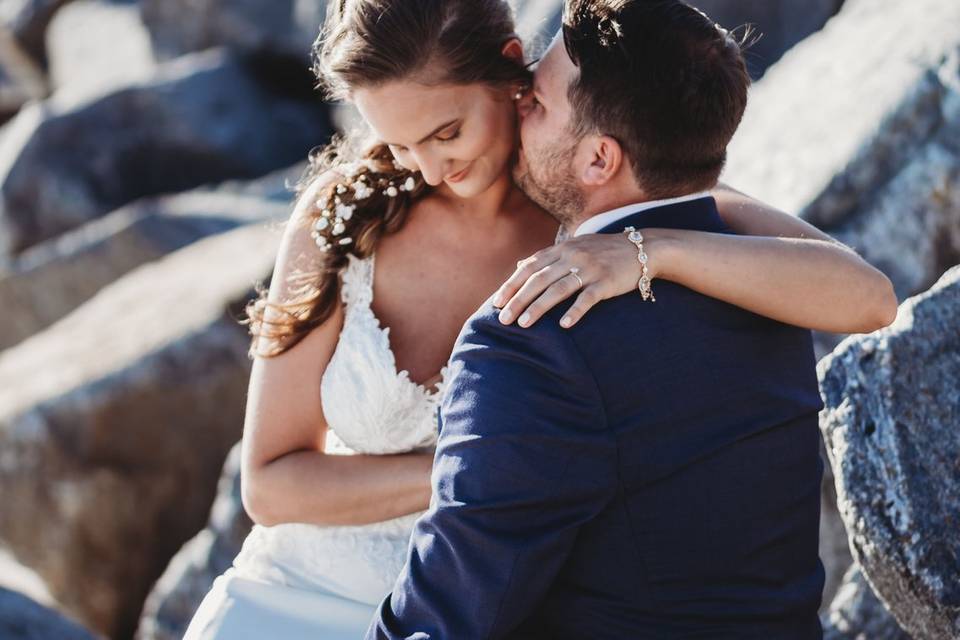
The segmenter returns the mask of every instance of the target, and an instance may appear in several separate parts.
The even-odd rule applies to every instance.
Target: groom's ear
[[[586,136],[582,142],[587,147],[583,150],[585,157],[581,174],[584,185],[591,186],[602,186],[607,184],[615,178],[623,166],[624,162],[623,150],[619,142],[613,137],[604,135]]]
[[[524,63],[524,51],[522,41],[518,38],[512,38],[503,45],[501,52],[503,56],[509,59]]]

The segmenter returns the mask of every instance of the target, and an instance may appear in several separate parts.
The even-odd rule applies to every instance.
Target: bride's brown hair
[[[320,87],[331,100],[348,100],[353,89],[375,87],[390,81],[411,78],[430,84],[465,84],[481,83],[497,87],[528,84],[529,72],[523,62],[503,55],[503,46],[516,36],[512,12],[506,0],[334,0],[328,4],[327,20],[312,49],[313,69]],[[340,278],[351,254],[361,259],[372,255],[381,237],[402,228],[412,202],[430,190],[420,175],[397,166],[388,147],[381,143],[364,148],[357,138],[340,137],[327,147],[314,149],[309,155],[309,166],[295,187],[297,201],[313,190],[318,193],[305,220],[323,254],[315,271],[294,273],[290,280],[290,299],[272,303],[263,284],[257,284],[258,298],[247,304],[246,311],[252,342],[248,355],[270,357],[284,353],[330,317],[336,306],[342,284]],[[257,348],[261,337],[270,345],[266,350]],[[277,312],[274,318],[265,318],[268,308]]]

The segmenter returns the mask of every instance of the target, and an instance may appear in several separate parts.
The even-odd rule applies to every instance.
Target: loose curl
[[[506,0],[340,0],[329,3],[325,24],[312,49],[313,69],[320,87],[330,99],[349,100],[352,91],[410,77],[427,85],[484,83],[495,87],[528,85],[531,76],[524,62],[503,56],[502,47],[516,36],[512,12]],[[331,317],[337,307],[349,254],[362,259],[372,255],[382,237],[403,228],[413,202],[432,191],[420,174],[397,165],[389,148],[383,143],[365,146],[356,135],[335,139],[330,146],[310,152],[308,168],[296,186],[296,201],[317,189],[318,197],[309,206],[310,234],[322,251],[319,267],[309,272],[295,271],[288,280],[289,298],[279,302],[268,301],[268,290],[261,282],[256,285],[257,298],[246,305],[246,320],[252,340],[248,356],[273,357],[282,354]],[[262,339],[270,345],[266,350],[259,348]],[[275,311],[275,317],[267,318],[269,309]]]

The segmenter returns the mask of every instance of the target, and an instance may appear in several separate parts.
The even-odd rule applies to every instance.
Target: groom
[[[653,285],[656,302],[643,302],[640,292],[603,302],[571,330],[560,328],[564,307],[549,313],[530,330],[502,325],[489,304],[467,321],[452,358],[453,376],[442,407],[443,424],[434,464],[432,507],[417,523],[405,568],[368,629],[367,638],[454,640],[487,639],[657,639],[688,638],[806,640],[822,637],[817,614],[824,577],[818,554],[819,491],[822,468],[818,453],[817,413],[821,407],[809,332],[771,321],[665,281]],[[622,233],[626,226],[726,231],[708,191],[717,183],[728,143],[742,118],[749,82],[739,48],[727,34],[683,2],[668,0],[567,0],[562,31],[538,66],[534,90],[522,105],[521,156],[516,178],[527,193],[556,216],[569,234]]]

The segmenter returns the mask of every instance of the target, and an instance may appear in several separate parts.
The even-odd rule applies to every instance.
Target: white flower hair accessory
[[[418,181],[414,176],[408,176],[399,186],[395,181],[383,179],[377,180],[362,171],[370,168],[362,163],[353,163],[338,168],[351,182],[337,183],[329,192],[331,196],[325,196],[315,201],[321,215],[314,221],[311,231],[311,237],[322,251],[327,251],[335,245],[346,246],[353,243],[353,238],[347,235],[348,223],[354,216],[357,207],[355,203],[367,200],[379,191],[388,198],[396,198],[403,192],[412,192],[416,190]]]

